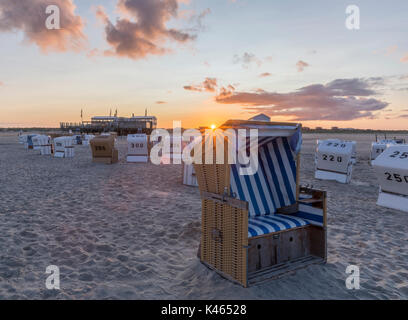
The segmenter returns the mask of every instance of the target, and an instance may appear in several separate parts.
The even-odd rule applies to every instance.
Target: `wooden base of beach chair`
[[[92,161],[95,163],[112,164],[114,164],[118,162],[117,156],[113,156],[111,157],[96,157],[92,158]]]
[[[308,206],[311,216],[314,210],[320,210],[323,215],[322,226],[309,224],[302,226],[252,237],[247,237],[248,222],[245,218],[247,214],[246,203],[236,199],[207,192],[201,192],[203,199],[202,221],[203,225],[201,242],[198,254],[201,262],[224,277],[246,287],[255,283],[273,279],[285,273],[306,267],[311,264],[326,262],[327,248],[325,220],[326,193],[318,190],[301,187],[299,191],[303,197],[298,206],[307,211]],[[279,210],[282,217],[286,214],[292,216],[294,208],[292,206]]]
[[[326,232],[324,228],[308,225],[308,226],[297,228],[248,239],[247,264],[247,282],[243,284],[242,279],[238,279],[223,271],[214,267],[211,263],[201,260],[204,265],[213,270],[228,280],[232,281],[245,287],[254,285],[278,278],[286,274],[297,270],[302,269],[314,264],[326,263]],[[197,257],[201,258],[201,243],[197,253]]]
[[[288,271],[292,271],[310,264],[310,262],[324,261],[326,253],[325,229],[319,227],[309,225],[301,227],[268,234],[259,237],[249,238],[248,243],[249,247],[248,252],[248,283],[249,285],[261,275],[262,281],[266,279],[268,275],[273,278]]]

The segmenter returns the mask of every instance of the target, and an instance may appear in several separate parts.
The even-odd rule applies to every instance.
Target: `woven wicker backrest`
[[[248,229],[248,213],[246,209],[239,208],[229,204],[207,199],[202,199],[202,224],[201,247],[201,260],[207,264],[221,272],[227,277],[245,286],[247,285],[247,263]]]
[[[90,142],[93,157],[95,158],[100,157],[112,157],[115,142],[115,138],[112,136],[100,136],[93,138]]]
[[[213,164],[205,164],[205,139],[201,142],[203,143],[202,152],[202,164],[195,164],[194,166],[199,187],[200,191],[209,192],[218,194],[222,194],[226,191],[228,192],[230,188],[230,167],[227,162],[227,160],[225,164],[216,164],[216,153],[215,151],[216,139],[220,139],[214,135],[209,139],[213,139],[214,144],[213,160]],[[227,147],[225,147],[224,155],[224,159],[226,159]]]

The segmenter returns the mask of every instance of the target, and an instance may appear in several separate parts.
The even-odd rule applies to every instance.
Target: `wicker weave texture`
[[[216,153],[214,149],[213,164],[205,164],[204,153],[205,149],[203,145],[203,164],[195,164],[194,166],[200,191],[202,192],[202,224],[201,245],[201,260],[205,263],[219,272],[223,275],[245,286],[247,285],[247,257],[248,235],[248,210],[222,201],[210,199],[203,195],[203,192],[219,195],[229,196],[230,184],[230,167],[228,163],[224,164],[215,164],[215,157]],[[224,155],[228,154],[226,147]],[[214,137],[214,141],[220,137]]]

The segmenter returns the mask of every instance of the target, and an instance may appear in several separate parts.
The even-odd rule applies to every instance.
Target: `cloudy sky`
[[[116,109],[121,116],[143,115],[145,108],[159,119],[159,127],[170,127],[173,120],[181,120],[184,128],[223,123],[226,119],[237,118],[246,119],[259,112],[269,114],[273,120],[298,121],[307,126],[372,128],[377,129],[408,129],[408,1],[332,0],[288,1],[251,0],[0,0],[0,127],[29,126],[58,126],[60,121],[73,122],[80,121],[81,108],[86,119],[94,115],[105,115]],[[58,5],[61,15],[61,30],[48,30],[45,26],[47,15],[45,8],[51,4]],[[360,10],[360,30],[346,29],[346,6],[356,4]]]

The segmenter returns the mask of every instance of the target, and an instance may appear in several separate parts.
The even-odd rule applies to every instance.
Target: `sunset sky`
[[[268,114],[276,121],[297,121],[306,126],[371,128],[376,129],[408,129],[408,0],[385,1],[301,0],[90,0],[0,0],[0,127],[43,126],[59,127],[59,122],[79,122],[82,108],[85,120],[95,115],[107,115],[117,109],[119,116],[142,115],[147,107],[149,114],[157,116],[159,127],[171,127],[173,120],[181,120],[184,128],[220,124],[228,119],[237,118],[246,119],[260,112]],[[45,8],[51,4],[58,5],[61,11],[61,30],[47,30]],[[360,30],[349,30],[345,27],[346,7],[352,3],[360,8],[361,22]]]

